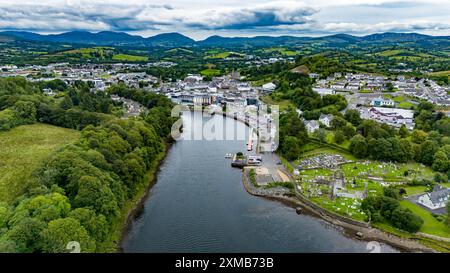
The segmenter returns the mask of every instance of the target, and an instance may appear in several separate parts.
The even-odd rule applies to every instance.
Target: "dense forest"
[[[80,82],[70,87],[59,82],[39,83],[30,83],[21,78],[0,79],[0,130],[8,130],[18,125],[40,122],[81,130],[81,137],[76,143],[68,145],[52,154],[37,171],[31,187],[11,204],[0,203],[0,252],[66,252],[66,244],[71,241],[79,241],[82,252],[94,252],[115,251],[118,237],[130,202],[148,185],[149,174],[155,173],[156,165],[165,152],[165,140],[172,124],[170,117],[171,102],[166,97],[154,94],[145,94],[137,90],[120,86],[112,87],[111,92],[134,98],[144,103],[149,111],[139,117],[127,119],[118,119],[119,112],[112,113],[122,106],[111,100],[108,93],[90,93],[88,84]],[[44,96],[41,89],[47,85],[59,86],[60,96],[55,98]]]

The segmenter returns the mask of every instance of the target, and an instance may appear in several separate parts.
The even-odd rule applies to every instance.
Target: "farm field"
[[[94,47],[92,48],[85,48],[70,50],[59,53],[65,55],[70,54],[68,55],[75,54],[81,54],[82,57],[87,59],[92,58],[96,58],[96,57],[104,59],[107,55],[111,53],[114,49],[109,47]]]
[[[299,54],[298,52],[291,50],[284,48],[279,47],[281,48],[275,47],[277,48],[269,48],[262,50],[267,53],[277,52],[283,55],[288,56],[294,56]]]
[[[200,75],[207,76],[219,76],[221,73],[221,71],[217,69],[209,68],[207,69],[205,69],[200,72],[202,74]]]
[[[78,131],[42,124],[35,124],[33,125],[26,125],[20,126],[9,131],[0,133],[0,163],[0,202],[10,202],[22,194],[30,183],[33,172],[39,167],[48,155],[67,144],[72,143],[78,139],[80,135]]]
[[[112,59],[116,61],[129,61],[133,62],[146,61],[148,60],[148,57],[144,56],[140,56],[124,54],[117,54],[113,55]]]
[[[440,71],[429,73],[429,75],[436,76],[449,76],[450,78],[450,70],[446,70],[448,71]]]
[[[438,71],[430,73],[427,75],[440,77],[444,77],[446,76],[450,81],[450,70],[445,70],[447,71]]]

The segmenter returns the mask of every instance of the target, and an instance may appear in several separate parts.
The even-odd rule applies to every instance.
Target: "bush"
[[[17,125],[16,120],[15,120],[13,111],[10,109],[5,109],[7,110],[0,111],[0,131],[6,131],[11,129]]]
[[[361,207],[364,212],[368,215],[369,219],[375,222],[388,222],[393,226],[400,229],[410,232],[418,232],[423,224],[423,220],[417,215],[412,212],[408,209],[402,208],[398,200],[390,197],[384,196],[380,196],[378,197],[369,197],[363,200]],[[387,191],[391,194],[393,192],[390,190]]]
[[[401,197],[400,193],[398,189],[394,187],[385,187],[384,186],[383,191],[384,196],[399,200]]]
[[[412,233],[419,231],[424,222],[423,219],[416,215],[408,209],[403,208],[401,207],[397,207],[393,212],[389,220],[393,225],[393,226],[403,230],[405,230]]]

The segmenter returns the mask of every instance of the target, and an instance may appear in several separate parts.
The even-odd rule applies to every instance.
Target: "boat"
[[[250,131],[249,138],[247,144],[247,151],[252,151],[253,149],[253,128],[251,128]]]
[[[233,155],[231,153],[227,153],[225,156],[225,158],[228,158],[226,159],[232,158]]]

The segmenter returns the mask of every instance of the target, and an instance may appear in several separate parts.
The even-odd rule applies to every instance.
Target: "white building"
[[[419,196],[417,202],[422,205],[428,208],[433,210],[443,208],[445,207],[448,201],[450,192],[450,189],[442,187],[443,186],[435,186],[432,192],[423,194],[424,195]]]
[[[264,91],[268,91],[270,92],[275,90],[276,86],[273,82],[268,82],[270,83],[267,83],[263,85],[262,84],[262,88]]]
[[[392,100],[388,99],[384,99],[380,97],[378,98],[372,99],[370,105],[379,107],[380,106],[394,106],[395,104],[396,103]]]
[[[312,121],[305,121],[305,127],[308,132],[309,133],[313,133],[317,130],[319,129],[319,122],[315,120],[310,120]]]
[[[332,95],[336,93],[333,89],[327,88],[313,88],[313,92],[314,91],[318,93],[322,96],[327,95]]]
[[[411,110],[409,110],[394,108],[370,107],[372,108],[364,108],[360,109],[360,114],[363,119],[371,119],[381,123],[385,123],[392,126],[397,127],[401,127],[401,125],[405,125],[408,130],[412,130],[415,126],[414,119],[414,112]]]
[[[324,126],[329,127],[331,126],[331,122],[333,119],[333,115],[327,115],[321,114],[321,116],[319,118],[319,122],[324,125]]]
[[[351,82],[353,83],[348,83],[346,87],[347,91],[348,90],[356,91],[360,89],[360,85],[359,82]]]
[[[345,88],[345,83],[337,82],[339,83],[335,83],[331,84],[330,88],[334,90],[344,90]]]

